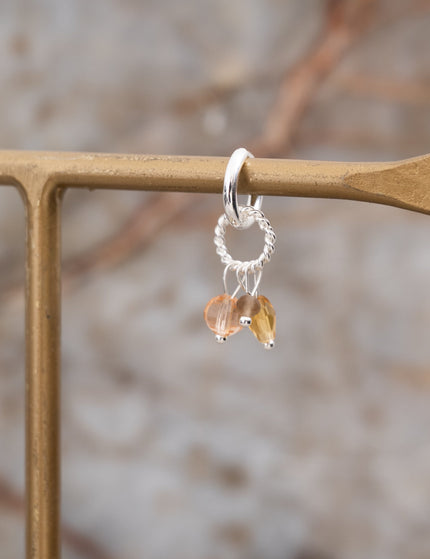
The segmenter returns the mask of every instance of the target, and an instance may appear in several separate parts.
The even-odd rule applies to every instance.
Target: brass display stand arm
[[[27,234],[26,280],[26,523],[27,559],[60,559],[60,350],[61,268],[60,239],[61,195],[64,189],[73,187],[96,189],[171,191],[210,193],[221,193],[227,158],[209,157],[182,157],[46,152],[2,151],[0,155],[0,184],[17,186],[25,202]],[[382,163],[338,163],[292,160],[251,159],[247,161],[240,177],[239,192],[283,196],[298,196],[355,200],[384,204],[430,214],[430,154],[398,162]]]

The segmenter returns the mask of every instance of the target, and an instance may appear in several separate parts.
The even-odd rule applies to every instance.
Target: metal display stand
[[[60,231],[62,194],[66,188],[194,192],[221,194],[224,174],[228,158],[212,157],[182,157],[46,152],[0,151],[0,185],[16,185],[22,196],[26,210],[27,251],[26,256],[26,544],[26,559],[60,559],[60,360],[61,264]],[[269,159],[251,159],[246,162],[240,178],[239,193],[345,199],[385,204],[430,214],[430,154],[398,162],[382,163],[346,163]]]

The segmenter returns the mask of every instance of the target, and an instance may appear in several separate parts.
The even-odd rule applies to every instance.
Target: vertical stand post
[[[60,530],[60,320],[61,295],[60,290],[60,219],[61,191],[36,177],[31,179],[36,182],[26,189],[27,236],[26,303],[26,328],[27,350],[26,377],[26,559],[59,559],[61,553]]]

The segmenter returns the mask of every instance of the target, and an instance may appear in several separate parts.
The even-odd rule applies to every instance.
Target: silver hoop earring
[[[224,213],[220,217],[215,228],[214,240],[216,251],[225,267],[223,277],[224,293],[211,299],[204,310],[204,318],[209,328],[215,333],[216,341],[220,343],[225,342],[228,337],[238,332],[244,327],[248,327],[267,350],[273,348],[275,342],[276,316],[273,306],[265,296],[258,294],[264,265],[270,261],[275,249],[276,236],[270,223],[261,210],[263,196],[248,197],[247,204],[243,206],[238,204],[237,195],[237,187],[240,173],[246,160],[254,156],[244,148],[237,148],[229,159],[224,178],[223,195]],[[233,259],[226,246],[225,236],[228,225],[241,230],[249,228],[255,222],[264,233],[264,247],[260,255],[255,260],[243,261]],[[231,295],[228,293],[227,278],[229,272],[234,272],[237,285]],[[240,298],[236,297],[241,290],[245,293]]]

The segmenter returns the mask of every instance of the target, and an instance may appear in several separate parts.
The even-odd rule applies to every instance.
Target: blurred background
[[[265,199],[263,208],[278,234],[277,252],[265,271],[261,287],[278,312],[277,348],[267,353],[247,331],[218,347],[202,319],[205,302],[222,291],[222,266],[213,248],[213,229],[222,209],[221,196],[89,191],[68,191],[63,216],[63,553],[65,559],[424,559],[430,558],[430,245],[430,218],[394,208],[354,202],[308,199]],[[430,152],[430,0],[221,0],[217,2],[133,0],[21,0],[0,4],[1,148],[139,153],[228,155],[243,144],[257,156],[342,160],[393,160]],[[15,189],[0,189],[0,559],[24,557],[24,211]],[[237,257],[251,257],[262,242],[257,231],[234,238]]]

